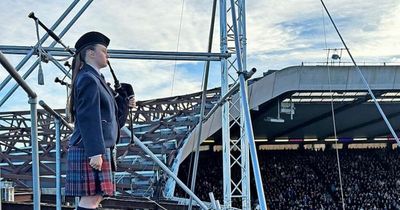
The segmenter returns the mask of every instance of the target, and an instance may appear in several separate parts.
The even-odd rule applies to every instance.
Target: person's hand
[[[89,163],[91,167],[97,170],[101,171],[101,167],[103,162],[102,157],[101,155],[96,155],[98,156],[94,156],[90,158],[90,163]]]
[[[129,100],[129,105],[127,105],[131,108],[135,108],[136,106],[136,104],[135,97],[131,97]]]

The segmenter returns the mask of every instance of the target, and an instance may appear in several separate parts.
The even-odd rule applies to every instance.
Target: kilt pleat
[[[103,162],[102,166],[101,171],[96,170],[91,167],[89,163],[91,161],[84,155],[84,149],[76,146],[71,146],[68,150],[68,156],[66,181],[65,190],[66,195],[75,196],[91,196],[96,195],[109,196],[113,196],[115,189],[113,181],[111,169],[110,154],[109,148],[104,156],[103,154]]]

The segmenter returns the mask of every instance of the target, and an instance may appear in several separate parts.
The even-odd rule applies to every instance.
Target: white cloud
[[[258,1],[256,2],[249,2],[247,23],[248,51],[248,64],[256,66],[260,66],[263,71],[267,69],[280,69],[290,65],[298,65],[302,62],[323,62],[326,56],[324,36],[324,28],[323,21],[325,22],[326,38],[329,48],[342,47],[339,38],[333,28],[319,1]],[[382,1],[378,4],[374,1],[325,1],[328,8],[351,51],[359,62],[392,62],[397,60],[399,44],[397,40],[399,35],[398,25],[399,1]],[[348,56],[344,53],[344,61],[349,61]],[[313,34],[316,30],[320,33]]]
[[[248,68],[257,67],[259,75],[268,69],[280,69],[290,65],[298,65],[302,62],[323,62],[326,56],[325,43],[322,6],[319,1],[311,0],[264,1],[248,0],[246,4],[247,34],[247,64]],[[82,33],[92,30],[100,31],[111,37],[110,49],[158,50],[176,51],[182,4],[182,0],[162,1],[158,0],[144,1],[135,0],[129,1],[121,1],[95,0],[62,39],[66,45],[72,46]],[[376,61],[396,62],[400,60],[398,38],[400,34],[400,2],[396,0],[369,1],[361,0],[350,1],[340,0],[325,0],[326,4],[357,61]],[[32,20],[26,17],[32,10],[46,25],[51,26],[72,1],[32,0],[21,1],[3,0],[0,3],[2,10],[0,14],[0,45],[33,45],[36,41],[35,28]],[[174,68],[174,61],[120,60],[113,59],[112,63],[121,81],[133,83],[139,100],[171,96],[172,73]],[[205,52],[207,48],[212,2],[185,1],[179,51],[198,51]],[[177,62],[173,95],[184,94],[200,90],[203,62]],[[65,104],[65,90],[51,81],[62,74],[51,63],[45,66],[46,86],[36,86],[36,70],[27,81],[39,94],[41,98],[56,108],[62,108]],[[326,15],[324,17],[328,48],[336,48],[342,46]],[[60,32],[83,5],[87,1],[81,1],[55,32]],[[219,17],[216,16],[213,51],[219,52]],[[9,108],[23,100],[26,96],[19,90],[4,107]],[[216,87],[219,82],[219,68],[215,62],[209,87]],[[14,65],[18,64],[22,56],[16,56],[10,59]],[[0,67],[0,81],[8,74]],[[108,70],[104,70],[107,78],[111,80]],[[20,73],[24,73],[29,66],[28,63]],[[7,89],[0,91],[1,99]],[[52,41],[50,38],[46,45]]]

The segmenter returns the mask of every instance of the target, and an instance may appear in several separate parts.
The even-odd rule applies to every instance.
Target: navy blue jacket
[[[69,145],[75,145],[84,148],[86,156],[89,157],[100,154],[104,154],[106,148],[114,147],[119,137],[120,126],[118,121],[122,122],[121,128],[125,122],[127,111],[118,111],[118,106],[114,96],[113,92],[102,77],[97,70],[93,69],[90,65],[85,64],[77,75],[74,88],[74,104],[73,111],[75,115],[75,125],[73,133],[69,141]],[[120,106],[127,110],[127,100],[116,100],[122,103]],[[125,113],[125,119],[121,119],[118,115],[118,113]]]

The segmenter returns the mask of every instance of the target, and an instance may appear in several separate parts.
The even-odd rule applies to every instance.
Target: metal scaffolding
[[[246,72],[246,35],[245,0],[231,0],[229,4],[224,0],[220,0],[220,53],[172,52],[148,51],[114,50],[109,51],[111,58],[130,59],[175,60],[210,61],[221,61],[221,93],[216,92],[214,95],[224,99],[222,113],[223,160],[224,172],[223,177],[224,209],[232,209],[232,199],[240,199],[242,209],[251,209],[250,188],[250,162],[249,149],[251,153],[254,174],[256,182],[259,202],[262,209],[266,209],[265,200],[258,163],[247,98],[247,80],[254,72]],[[177,121],[163,120],[166,116],[173,119],[184,111],[196,107],[198,110],[201,99],[198,94],[189,97],[193,101],[174,102],[163,106],[155,101],[140,105],[133,121],[140,122],[147,122],[151,129],[140,137],[142,139],[158,138],[164,140],[177,139],[184,140],[196,122],[202,127],[202,122],[188,121],[189,128],[185,134],[172,133],[170,137],[158,137],[154,132],[162,126],[169,126],[166,124],[183,123]],[[48,37],[47,33],[34,47],[16,46],[0,46],[0,50],[12,54],[26,54],[24,59],[16,67],[17,72],[29,60],[32,55],[37,54],[39,50],[44,50],[49,56],[68,56],[67,52],[60,48],[55,48],[56,41],[52,42],[48,48],[42,48],[38,45]],[[87,8],[93,0],[87,2],[59,35],[60,38],[65,34]],[[179,154],[173,153],[168,158],[167,165],[171,167],[176,175],[179,164],[175,162],[171,158],[179,158]],[[76,0],[50,29],[54,30],[80,0]],[[19,86],[17,83],[0,101],[0,107],[6,102]],[[25,79],[34,71],[41,61],[40,57],[21,78]],[[67,71],[57,61],[50,59],[64,74],[69,75]],[[0,85],[0,91],[4,88],[12,77],[8,76]],[[240,128],[240,136],[231,136],[230,130]],[[239,179],[233,178],[232,173],[240,169],[240,175]],[[240,97],[231,97],[238,87],[240,91]],[[130,144],[124,147],[129,152],[136,152]],[[47,168],[47,172],[52,175],[54,171]],[[155,119],[160,119],[159,123],[150,122]],[[240,113],[237,117],[233,117],[233,113]],[[29,168],[24,167],[20,170],[28,170]],[[180,147],[183,141],[178,141]],[[217,103],[214,108],[221,105]],[[171,195],[171,189],[167,194]],[[19,177],[20,180],[26,177]],[[25,183],[21,181],[21,186]],[[207,98],[202,101],[210,100]]]
[[[266,209],[265,197],[257,157],[247,97],[247,84],[246,79],[251,76],[254,71],[248,73],[246,65],[246,29],[245,0],[231,0],[228,5],[226,0],[220,0],[220,20],[221,42],[220,47],[222,53],[232,53],[233,56],[221,60],[221,67],[222,71],[221,78],[221,95],[224,95],[239,82],[240,86],[240,97],[236,98],[232,98],[223,105],[222,112],[222,133],[223,155],[223,179],[224,207],[228,209],[232,207],[232,200],[237,198],[241,205],[241,209],[251,209],[250,186],[250,164],[249,149],[250,149],[254,175],[258,194],[258,198],[261,209]],[[240,132],[239,136],[231,136],[230,130],[239,128]],[[233,113],[239,113],[237,117],[233,117]],[[240,173],[240,177],[232,175]]]

